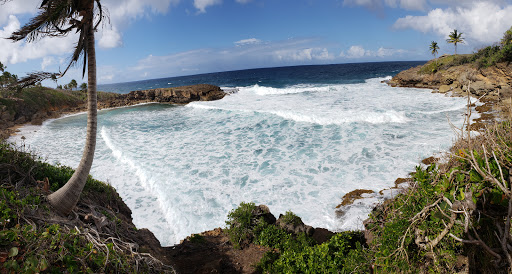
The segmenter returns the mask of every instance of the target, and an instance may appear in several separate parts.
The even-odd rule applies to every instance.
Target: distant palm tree
[[[458,32],[455,28],[454,31],[449,33],[449,39],[446,40],[448,44],[449,43],[453,43],[455,47],[455,55],[457,55],[457,44],[460,43],[464,43],[464,39],[462,38],[462,34],[464,33],[458,33]]]
[[[440,49],[436,41],[432,41],[429,48],[431,50],[431,54],[434,55],[436,64],[437,67],[437,56],[436,56],[438,52],[438,49]]]
[[[31,20],[19,30],[13,33],[9,39],[16,41],[24,40],[31,42],[43,37],[65,36],[73,32],[79,33],[79,37],[69,64],[64,72],[60,74],[61,78],[73,64],[74,66],[83,56],[83,77],[87,67],[88,81],[88,117],[86,142],[81,161],[75,172],[68,182],[60,189],[48,196],[49,201],[56,210],[63,214],[69,214],[77,203],[87,179],[92,165],[96,143],[97,127],[97,98],[95,44],[94,33],[104,17],[100,0],[42,0],[39,14]]]

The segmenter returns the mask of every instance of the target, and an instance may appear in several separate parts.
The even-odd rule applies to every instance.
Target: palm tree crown
[[[464,33],[459,33],[455,28],[454,31],[450,32],[449,37],[450,38],[446,40],[448,44],[449,43],[453,43],[455,47],[455,55],[457,55],[457,44],[460,43],[464,43],[464,38],[462,38],[462,34]]]
[[[42,0],[39,14],[31,20],[19,30],[13,33],[9,39],[16,41],[25,40],[29,42],[35,41],[43,37],[58,37],[65,36],[71,32],[79,33],[79,37],[69,63],[65,70],[58,75],[61,77],[83,57],[83,77],[87,67],[88,81],[88,93],[87,100],[88,110],[87,133],[85,146],[81,161],[74,174],[66,184],[55,192],[48,196],[50,202],[59,213],[69,214],[75,206],[86,183],[93,160],[96,143],[97,127],[97,108],[96,75],[95,41],[94,34],[103,18],[103,10],[99,0]],[[56,78],[55,74],[40,72],[25,77],[25,83],[33,83],[50,78]]]
[[[435,56],[437,55],[438,51],[438,49],[440,49],[437,42],[436,41],[432,41],[429,48],[431,50],[431,54]]]
[[[28,42],[32,42],[47,36],[54,37],[60,37],[65,36],[74,31],[80,34],[78,42],[76,44],[71,60],[66,69],[61,75],[62,76],[66,73],[68,69],[79,61],[80,57],[83,57],[83,75],[85,75],[87,56],[87,44],[89,37],[89,31],[95,31],[103,18],[103,11],[100,0],[43,0],[41,5],[39,14],[33,18],[24,26],[19,30],[13,33],[9,39],[16,41],[25,40]],[[94,5],[95,1],[97,5],[97,12],[94,11]],[[96,17],[96,22],[94,22],[94,17]]]

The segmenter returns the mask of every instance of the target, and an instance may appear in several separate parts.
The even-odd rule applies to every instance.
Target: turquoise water
[[[376,195],[345,208],[348,213],[338,217],[335,208],[345,193],[361,188],[377,191],[393,186],[396,178],[407,176],[422,159],[447,149],[455,138],[447,119],[459,126],[462,122],[466,99],[449,97],[418,89],[392,88],[380,82],[386,78],[368,78],[346,83],[302,83],[295,80],[295,84],[267,86],[256,82],[246,86],[235,86],[239,91],[218,101],[208,102],[195,102],[185,106],[177,106],[154,104],[100,111],[98,142],[92,173],[95,177],[109,182],[116,188],[133,212],[134,224],[151,229],[163,245],[172,245],[189,235],[224,225],[228,212],[243,201],[268,205],[275,215],[290,210],[301,216],[306,223],[336,231],[359,228],[374,204],[383,198]],[[86,115],[80,114],[46,122],[40,127],[24,127],[21,134],[11,140],[19,142],[22,135],[26,137],[25,143],[52,162],[57,162],[74,167],[79,163],[85,135]]]

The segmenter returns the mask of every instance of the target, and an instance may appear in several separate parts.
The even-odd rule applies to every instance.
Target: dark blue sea
[[[314,85],[321,84],[326,85],[363,83],[366,79],[384,77],[396,74],[403,70],[426,63],[423,61],[410,61],[408,62],[389,62],[319,65],[285,67],[253,69],[234,71],[203,74],[189,76],[173,77],[138,81],[122,83],[99,85],[98,90],[109,92],[123,93],[127,93],[134,90],[141,90],[159,88],[174,87],[198,84],[209,84],[231,88],[257,85],[276,88],[281,88],[301,84],[310,84]]]

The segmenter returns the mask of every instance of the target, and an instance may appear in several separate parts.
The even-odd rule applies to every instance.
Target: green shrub
[[[286,224],[300,225],[302,222],[300,218],[292,212],[291,211],[287,211],[283,217],[282,216],[282,221]]]
[[[239,207],[231,211],[228,215],[228,221],[226,221],[227,226],[228,224],[227,232],[234,247],[239,248],[245,243],[251,242],[254,236],[252,232],[252,229],[255,224],[252,222],[253,216],[252,212],[256,209],[256,205],[253,203],[247,203],[241,202]]]
[[[304,235],[298,237],[294,240],[289,240],[279,249],[279,253],[271,252],[267,252],[264,257],[260,262],[259,266],[261,270],[267,273],[348,273],[359,269],[361,273],[367,273],[369,269],[369,264],[363,247],[364,239],[361,232],[343,232],[335,235],[329,241],[319,245],[315,245]],[[349,262],[351,270],[345,269],[345,264]]]

